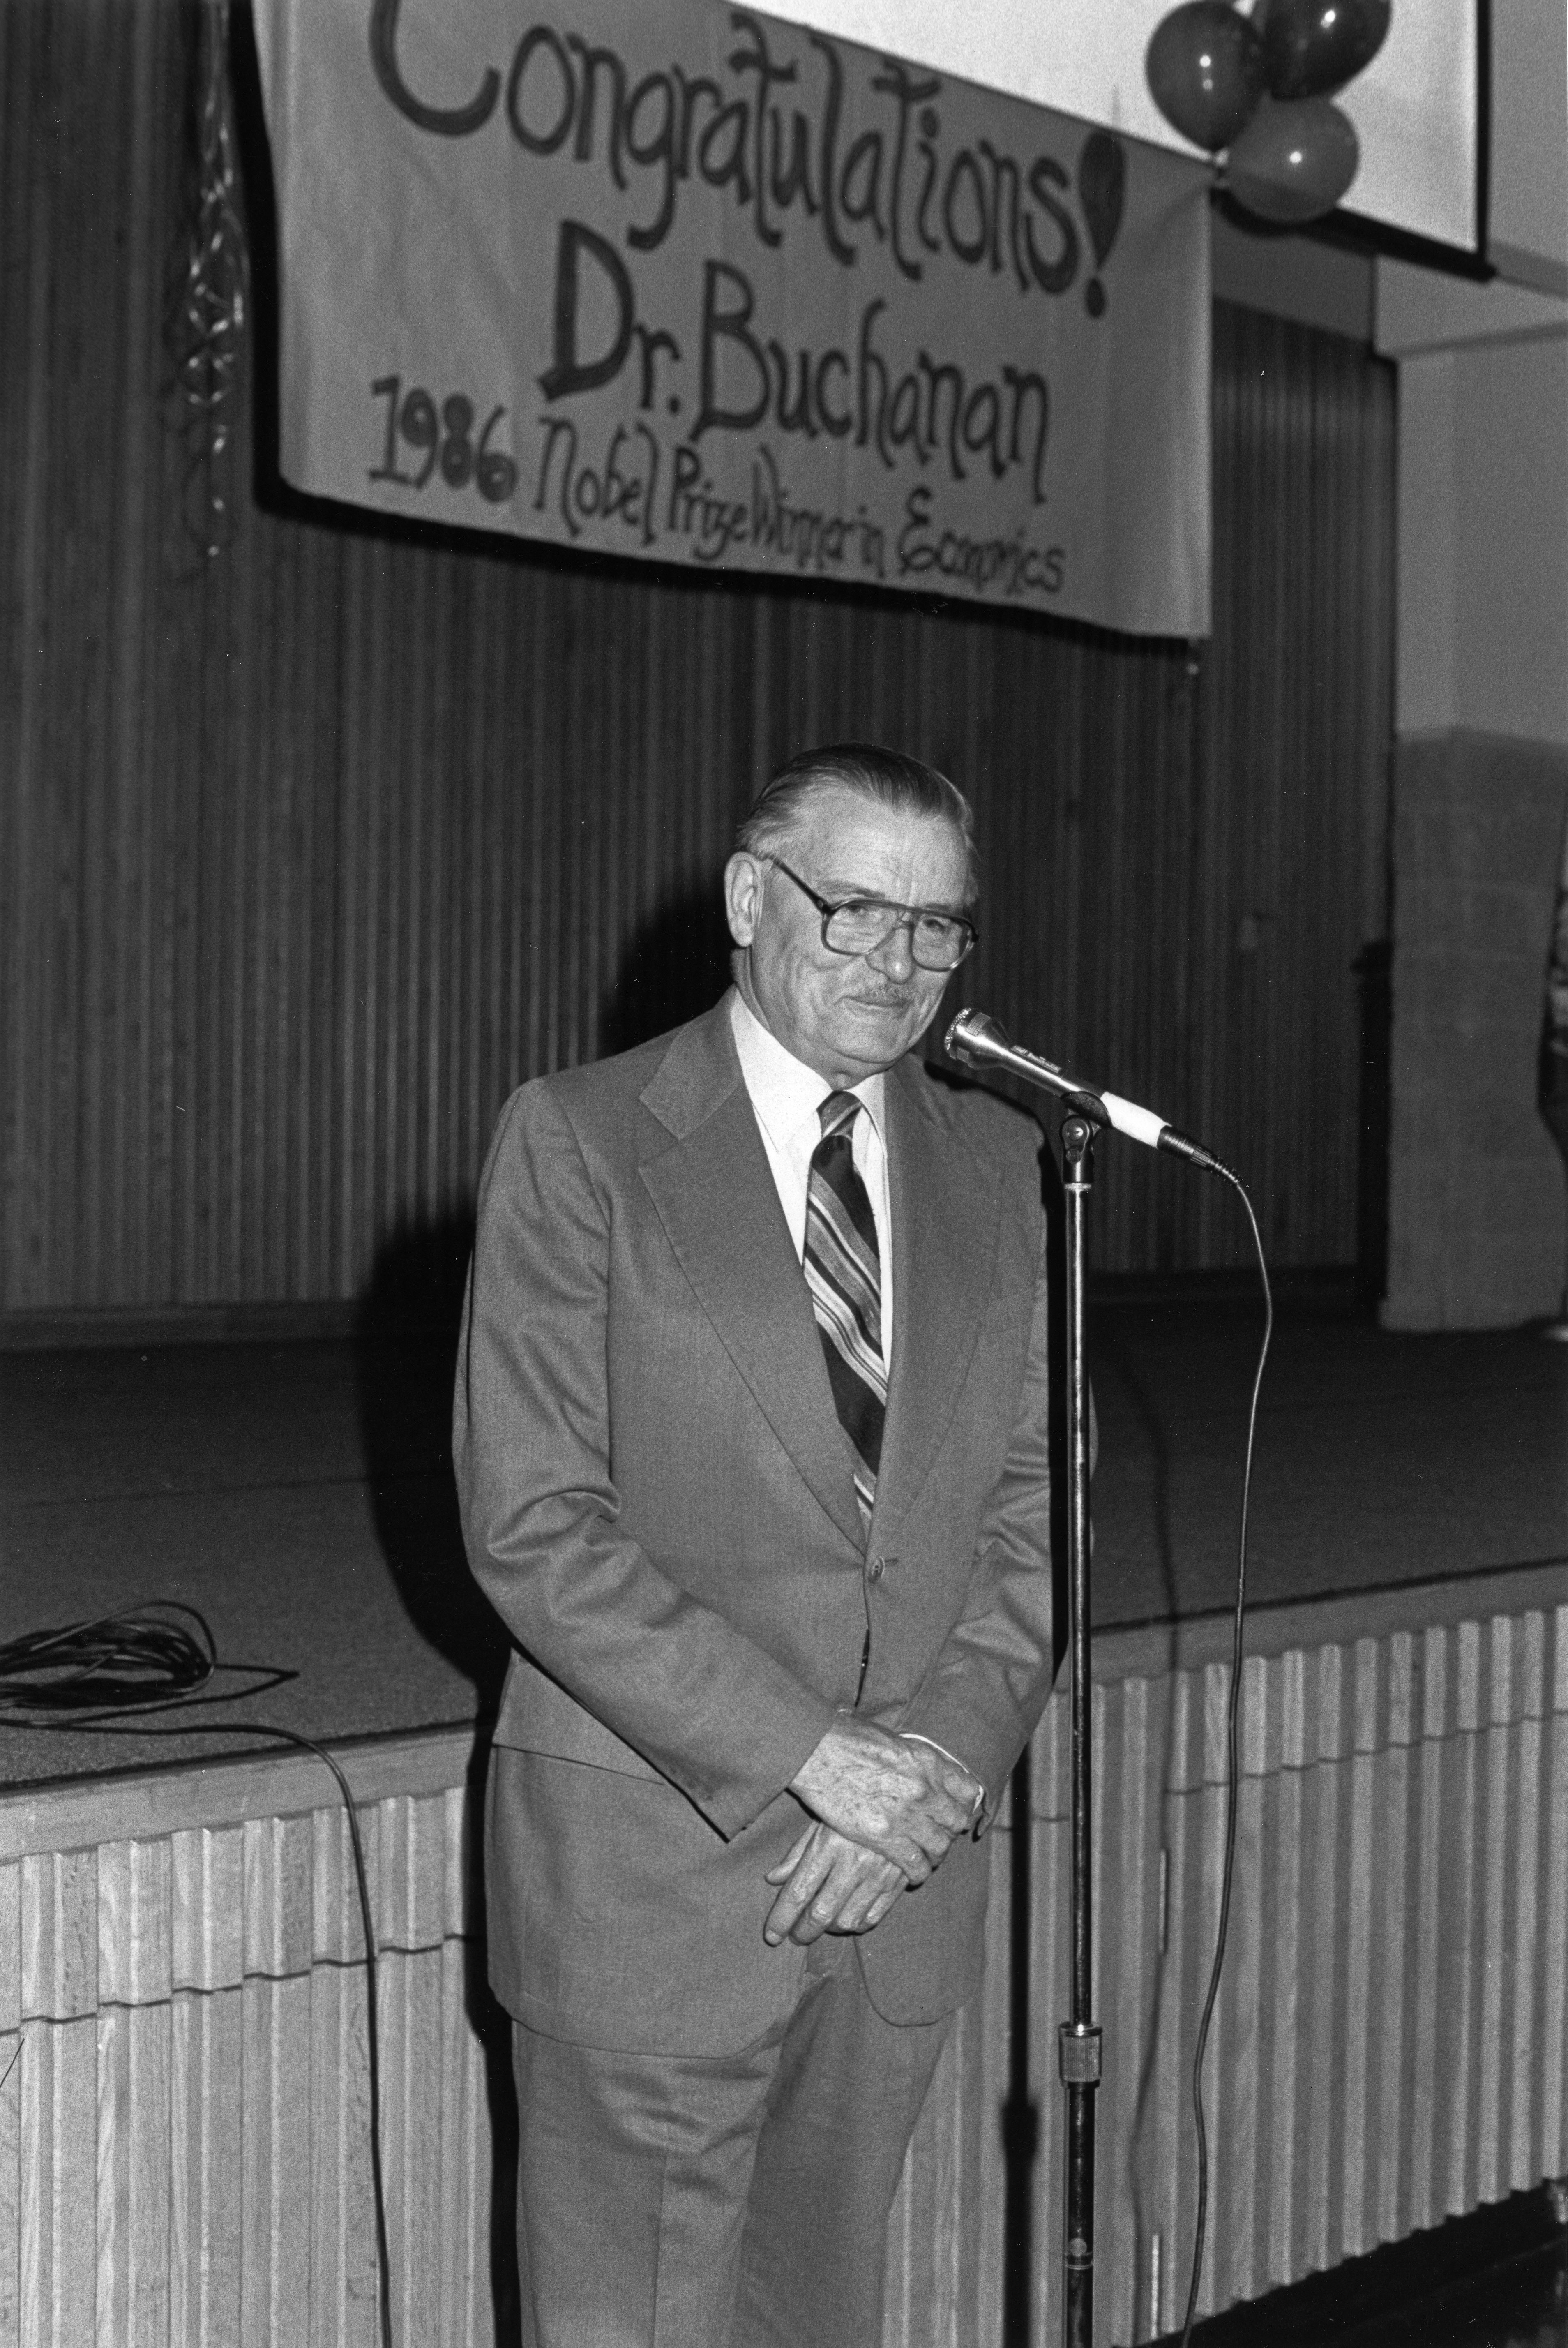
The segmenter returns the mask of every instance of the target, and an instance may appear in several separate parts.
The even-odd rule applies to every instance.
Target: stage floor
[[[408,1339],[17,1353],[0,1356],[0,1514],[6,1638],[159,1598],[182,1599],[206,1614],[226,1662],[285,1666],[299,1676],[268,1694],[210,1705],[202,1717],[238,1726],[263,1720],[333,1740],[470,1721],[494,1702],[505,1660],[505,1638],[464,1566],[447,1451],[450,1346]],[[1250,1572],[1252,1600],[1260,1606],[1563,1559],[1568,1595],[1568,1350],[1515,1332],[1438,1337],[1388,1334],[1347,1308],[1320,1303],[1282,1309],[1260,1415]],[[1261,1315],[1250,1303],[1111,1299],[1092,1305],[1089,1342],[1102,1437],[1095,1490],[1094,1617],[1102,1629],[1220,1611],[1232,1604],[1245,1411]],[[182,1726],[161,1737],[7,1730],[0,1740],[0,1783],[17,1784],[241,1751],[251,1739],[196,1736]]]

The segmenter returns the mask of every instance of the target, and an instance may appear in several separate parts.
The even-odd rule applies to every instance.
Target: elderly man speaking
[[[973,821],[958,789],[911,757],[856,744],[798,756],[764,788],[724,873],[735,985],[706,1015],[628,1055],[525,1085],[505,1106],[484,1173],[458,1376],[454,1445],[471,1566],[515,1641],[489,1769],[486,1843],[491,1982],[511,2015],[520,2127],[518,2246],[525,2340],[535,2348],[864,2348],[879,2341],[886,2224],[908,2141],[955,2012],[979,1982],[989,1855],[977,1838],[1046,1699],[1051,1669],[1044,1228],[1034,1126],[999,1102],[935,1082],[911,1055],[975,937]]]

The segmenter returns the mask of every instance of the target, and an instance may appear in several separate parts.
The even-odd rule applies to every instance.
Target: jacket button
[[[881,1556],[876,1556],[870,1560],[868,1571],[870,1581],[875,1581],[881,1580],[885,1570],[886,1560]]]

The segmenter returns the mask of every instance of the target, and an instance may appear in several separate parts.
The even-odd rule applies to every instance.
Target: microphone
[[[948,1028],[944,1044],[950,1057],[969,1067],[999,1066],[1069,1101],[1095,1125],[1107,1126],[1144,1145],[1179,1157],[1198,1168],[1235,1181],[1237,1178],[1222,1159],[1154,1113],[1113,1093],[1079,1083],[1045,1058],[1010,1043],[996,1021],[983,1013],[968,1007],[958,1014]]]

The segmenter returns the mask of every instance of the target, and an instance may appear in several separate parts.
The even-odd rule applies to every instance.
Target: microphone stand
[[[1069,1484],[1068,1516],[1071,1787],[1071,2018],[1059,2025],[1059,2075],[1067,2094],[1062,2273],[1064,2348],[1092,2348],[1095,2098],[1101,2076],[1102,2030],[1091,2019],[1091,1700],[1089,1398],[1084,1328],[1086,1203],[1092,1186],[1094,1138],[1099,1127],[1112,1121],[1104,1099],[1078,1086],[1054,1065],[1011,1044],[985,1015],[965,1011],[950,1025],[946,1040],[949,1055],[968,1066],[999,1066],[1061,1098],[1067,1110],[1061,1131],[1065,1201],[1066,1320]]]
[[[1066,1324],[1069,1482],[1068,1512],[1071,1789],[1071,2018],[1059,2026],[1059,2068],[1067,2096],[1062,2271],[1064,2348],[1091,2348],[1093,2291],[1095,2096],[1101,2075],[1102,2031],[1091,2018],[1091,1723],[1090,1591],[1089,1407],[1084,1332],[1084,1270],[1086,1204],[1092,1184],[1095,1123],[1074,1108],[1061,1124],[1065,1204]]]
[[[1247,1198],[1232,1169],[1203,1145],[1136,1103],[1079,1086],[1056,1065],[1014,1044],[988,1014],[968,1008],[954,1018],[945,1038],[948,1055],[968,1068],[999,1067],[1063,1099],[1062,1145],[1067,1280],[1066,1313],[1069,1457],[1068,1539],[1071,1777],[1071,2013],[1059,2027],[1059,2070],[1067,2095],[1063,2246],[1063,2341],[1066,2348],[1092,2348],[1095,2094],[1101,2078],[1102,2032],[1091,2017],[1091,1927],[1089,1406],[1084,1336],[1085,1208],[1091,1186],[1095,1131],[1104,1125],[1231,1181]],[[1239,1684],[1243,1595],[1238,1585],[1236,1662],[1232,1692]],[[1201,2188],[1193,2301],[1201,2267],[1204,2204]],[[1248,1480],[1257,1390],[1255,1382],[1248,1444]],[[1242,1568],[1245,1576],[1245,1490],[1244,1487]],[[1225,1900],[1229,1898],[1230,1842],[1227,1838]],[[1200,2163],[1204,2157],[1201,2105],[1198,2113]],[[1209,2008],[1218,1987],[1217,1953]],[[1209,2020],[1205,2010],[1198,2061]]]

